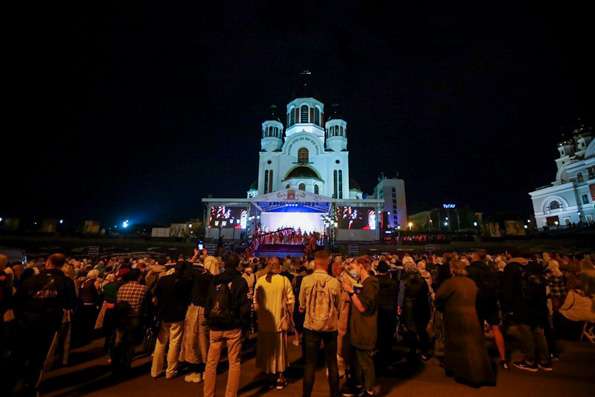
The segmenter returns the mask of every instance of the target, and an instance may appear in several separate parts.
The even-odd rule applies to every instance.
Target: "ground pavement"
[[[447,396],[465,397],[480,396],[532,396],[547,397],[552,396],[595,397],[595,346],[582,343],[564,343],[561,361],[554,364],[554,371],[550,373],[530,373],[515,369],[499,372],[497,386],[477,389],[458,384],[446,376],[435,358],[415,368],[404,366],[397,369],[393,376],[379,376],[380,395],[400,397]],[[101,344],[97,341],[93,345],[73,351],[71,366],[52,371],[45,378],[41,388],[42,396],[62,397],[86,395],[106,397],[142,397],[176,395],[202,397],[202,384],[186,384],[181,376],[169,381],[162,377],[154,381],[149,375],[150,359],[146,357],[136,360],[132,377],[114,385],[109,376],[109,367],[105,358],[101,354]],[[297,365],[288,372],[289,386],[281,391],[263,389],[262,376],[255,367],[254,348],[250,344],[245,352],[242,367],[240,396],[246,397],[269,396],[287,397],[300,396],[302,389],[302,372]],[[317,372],[313,397],[328,397],[328,387],[322,366]],[[217,379],[217,396],[223,396],[227,372],[222,364]],[[290,345],[290,359],[295,362],[300,357],[299,348]]]

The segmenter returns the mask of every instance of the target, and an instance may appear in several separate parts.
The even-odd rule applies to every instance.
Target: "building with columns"
[[[529,193],[532,201],[537,228],[541,229],[545,227],[554,228],[568,227],[573,224],[589,224],[595,221],[595,140],[591,129],[587,129],[583,124],[574,130],[571,136],[558,144],[559,157],[555,160],[557,168],[555,180],[550,184]]]

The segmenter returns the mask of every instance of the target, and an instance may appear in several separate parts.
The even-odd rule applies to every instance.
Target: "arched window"
[[[298,187],[300,189],[298,190],[305,191],[306,189],[305,185],[304,183],[300,183]]]
[[[308,110],[310,111],[310,115],[309,122],[312,123],[314,122],[315,117],[314,112],[314,108],[312,107]]]
[[[295,122],[295,115],[293,107],[288,114],[289,122],[289,126],[293,125]]]
[[[308,163],[309,161],[309,152],[307,148],[300,148],[298,151],[298,162],[301,163]]]
[[[315,114],[314,121],[316,125],[321,125],[320,118],[320,111],[318,107],[315,107]]]
[[[337,198],[338,196],[338,172],[339,171],[335,170],[333,172],[333,198]]]
[[[264,179],[264,193],[268,193],[269,174],[269,171],[267,170],[265,170]]]
[[[549,208],[551,210],[556,210],[561,208],[560,202],[555,200],[550,203]]]
[[[584,182],[584,178],[582,173],[578,173],[577,176],[577,182],[581,183]]]
[[[302,105],[301,110],[300,123],[308,123],[309,109],[307,105]]]
[[[293,111],[294,111],[294,123],[299,123],[300,121],[299,116],[300,118],[300,110],[297,106]]]
[[[269,192],[272,192],[273,190],[273,170],[270,170],[269,173]]]
[[[314,186],[314,192],[315,194],[319,194],[319,187],[316,183]]]

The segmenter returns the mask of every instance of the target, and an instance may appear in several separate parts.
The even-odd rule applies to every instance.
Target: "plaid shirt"
[[[553,298],[558,298],[562,300],[566,298],[567,292],[566,281],[564,276],[556,277],[549,274],[546,277],[546,281],[550,291],[550,296]]]
[[[118,291],[117,298],[117,302],[126,301],[131,307],[131,316],[138,316],[142,307],[148,291],[147,287],[135,281],[131,281],[121,286]]]

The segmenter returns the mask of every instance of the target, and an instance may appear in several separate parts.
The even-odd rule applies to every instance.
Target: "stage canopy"
[[[258,196],[252,199],[252,204],[262,212],[288,212],[311,213],[329,213],[332,199],[330,198],[311,193],[293,189],[287,189]]]

